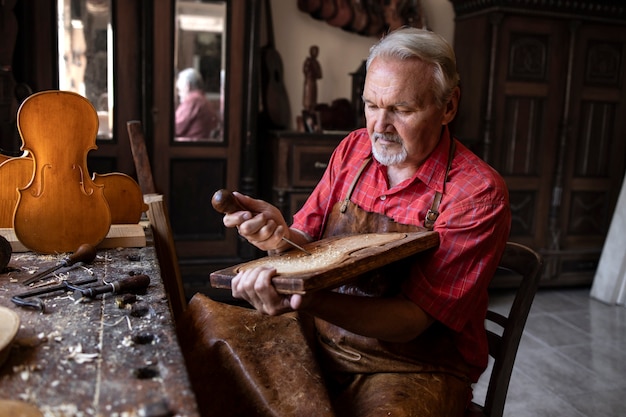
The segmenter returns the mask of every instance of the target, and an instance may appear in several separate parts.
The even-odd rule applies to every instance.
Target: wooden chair
[[[148,206],[148,210],[147,214],[159,263],[161,275],[175,321],[179,318],[187,306],[178,260],[170,224],[168,212],[162,195],[158,194],[149,194],[144,196],[144,201]]]
[[[466,413],[466,417],[502,417],[511,376],[518,348],[531,306],[538,287],[543,265],[543,257],[531,249],[518,243],[508,242],[500,264],[500,272],[496,273],[494,280],[498,279],[500,273],[513,273],[521,275],[522,279],[507,317],[490,310],[487,313],[486,323],[490,356],[494,358],[493,367],[491,371],[484,406],[472,403]],[[492,330],[495,326],[502,329],[501,334]]]
[[[155,194],[156,190],[152,174],[151,166],[146,147],[144,134],[141,121],[136,120],[127,121],[127,131],[129,136],[132,154],[138,181],[143,194]]]
[[[148,206],[147,214],[158,259],[162,278],[174,319],[177,320],[185,309],[187,305],[185,294],[169,217],[163,195],[156,193],[149,160],[146,148],[142,126],[140,121],[128,121],[127,126],[135,168],[137,172],[138,182],[144,196],[144,201]]]

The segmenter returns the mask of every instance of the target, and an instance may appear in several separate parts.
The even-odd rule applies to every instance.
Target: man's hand
[[[231,281],[231,288],[233,297],[243,299],[249,302],[254,308],[262,313],[273,316],[281,314],[292,310],[290,303],[290,296],[283,295],[278,293],[272,283],[272,278],[276,273],[276,269],[266,266],[253,268],[238,273]]]
[[[267,251],[279,249],[287,245],[281,239],[289,233],[289,229],[280,210],[276,207],[262,200],[254,199],[237,192],[233,192],[233,195],[246,210],[231,213],[224,216],[223,222],[226,227],[236,227],[240,235],[246,239],[246,240],[260,249]]]

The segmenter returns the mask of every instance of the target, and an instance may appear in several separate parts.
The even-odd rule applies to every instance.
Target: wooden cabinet
[[[280,209],[288,223],[291,223],[293,214],[300,209],[324,173],[333,150],[345,136],[345,134],[328,134],[289,132],[280,131],[270,133],[270,152],[266,159],[268,172],[271,172],[271,201]]]
[[[462,99],[459,113],[453,127],[456,135],[474,149],[503,175],[509,187],[513,218],[511,240],[526,244],[541,252],[547,260],[542,285],[588,284],[592,281],[616,203],[626,164],[626,78],[626,9],[612,1],[570,2],[535,1],[531,7],[520,1],[470,1],[452,0],[456,12],[455,45],[462,86]]]

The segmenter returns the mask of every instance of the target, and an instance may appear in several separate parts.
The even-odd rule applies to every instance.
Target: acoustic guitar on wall
[[[268,41],[266,46],[261,48],[261,54],[262,66],[261,70],[262,92],[262,100],[263,108],[268,120],[269,125],[274,128],[281,129],[287,128],[291,119],[289,101],[286,89],[283,80],[283,65],[281,57],[275,47],[270,0],[265,0],[265,11]]]

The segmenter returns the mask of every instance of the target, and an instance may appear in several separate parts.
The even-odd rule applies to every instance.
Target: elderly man
[[[180,103],[176,110],[175,117],[175,136],[181,138],[186,138],[191,140],[206,139],[212,138],[214,129],[218,126],[218,119],[212,106],[205,96],[203,89],[203,80],[201,74],[196,70],[192,68],[187,68],[179,73],[176,84],[177,91],[180,99]]]
[[[425,227],[439,232],[441,245],[420,255],[404,270],[385,269],[332,291],[318,291],[301,295],[278,294],[270,281],[276,270],[267,267],[245,270],[232,280],[232,296],[246,300],[268,320],[290,317],[295,310],[303,318],[312,317],[314,336],[310,340],[330,405],[319,395],[312,401],[302,400],[302,409],[261,412],[256,415],[308,415],[314,408],[321,415],[356,416],[462,416],[471,396],[471,387],[486,367],[488,352],[484,323],[488,300],[487,289],[505,247],[511,225],[506,184],[496,172],[450,135],[448,125],[456,115],[460,92],[453,49],[440,36],[425,30],[404,27],[387,35],[370,50],[363,95],[367,127],[350,133],[335,150],[323,178],[289,227],[277,208],[265,202],[234,193],[245,210],[225,215],[223,221],[226,227],[237,227],[240,235],[262,250],[281,251],[288,249],[282,236],[301,244],[339,234],[383,231],[410,231]],[[278,391],[307,397],[316,376],[304,377],[290,387],[280,386],[280,375],[271,372],[273,366],[287,366],[261,358],[254,372],[274,376],[264,383]],[[217,338],[215,322],[205,332]],[[267,394],[256,403],[273,404]]]

